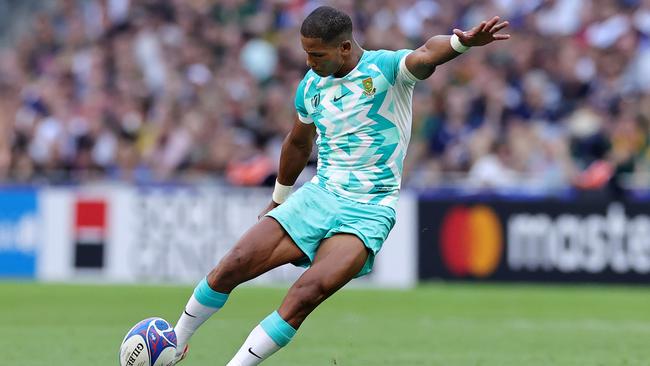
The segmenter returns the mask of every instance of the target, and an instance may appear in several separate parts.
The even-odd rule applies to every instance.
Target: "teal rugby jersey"
[[[319,76],[310,69],[297,88],[295,104],[299,119],[304,123],[315,123],[317,130],[318,161],[317,174],[311,181],[339,195],[360,202],[377,204],[395,208],[400,190],[402,169],[411,131],[413,89],[417,80],[405,67],[405,57],[412,51],[408,50],[391,51],[379,50],[364,52],[357,66],[347,76],[340,78]]]

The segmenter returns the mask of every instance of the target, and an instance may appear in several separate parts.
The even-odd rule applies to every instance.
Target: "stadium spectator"
[[[298,21],[322,2],[303,0],[86,0],[62,0],[28,20],[34,24],[0,52],[0,181],[69,183],[106,179],[141,183],[161,181],[207,179],[238,185],[263,185],[273,181],[282,139],[290,128],[293,114],[292,93],[306,69],[297,31]],[[649,186],[650,154],[650,0],[564,0],[488,1],[412,0],[338,1],[328,2],[353,15],[359,41],[368,48],[413,48],[431,34],[443,34],[499,13],[511,22],[512,42],[469,52],[418,86],[414,100],[413,143],[405,165],[405,185],[422,188],[442,185],[483,186],[473,179],[490,158],[490,147],[498,143],[499,151],[508,151],[508,183],[536,188],[586,187],[583,179],[594,162],[610,163],[617,186]]]

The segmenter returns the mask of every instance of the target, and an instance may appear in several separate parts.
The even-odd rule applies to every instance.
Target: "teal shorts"
[[[375,256],[379,251],[395,223],[395,211],[390,207],[357,202],[337,195],[313,183],[307,183],[289,197],[287,201],[266,214],[279,222],[296,244],[307,255],[304,259],[294,263],[296,266],[309,267],[313,261],[322,240],[329,238],[336,234],[343,233],[352,234],[358,236],[369,251],[369,257],[361,270],[355,277],[362,276],[371,272]]]

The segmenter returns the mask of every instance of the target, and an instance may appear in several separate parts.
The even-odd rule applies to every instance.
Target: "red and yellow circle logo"
[[[495,212],[487,206],[480,205],[475,207],[454,206],[448,211],[443,220],[441,231],[441,252],[443,261],[451,273],[457,276],[464,276],[471,275],[482,278],[490,275],[498,268],[503,249],[503,236],[501,224]]]

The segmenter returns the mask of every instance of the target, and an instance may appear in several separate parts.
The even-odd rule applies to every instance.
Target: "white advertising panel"
[[[104,186],[73,189],[45,189],[41,194],[45,237],[42,255],[39,259],[38,276],[44,280],[193,283],[203,277],[256,221],[258,213],[269,203],[270,191],[263,189],[240,189],[213,187],[162,187]],[[396,287],[410,287],[416,282],[415,211],[415,198],[405,194],[400,201],[397,223],[375,263],[374,273],[355,282],[361,284]],[[287,265],[269,272],[252,282],[258,284],[273,284],[292,282],[304,271],[292,265]]]

